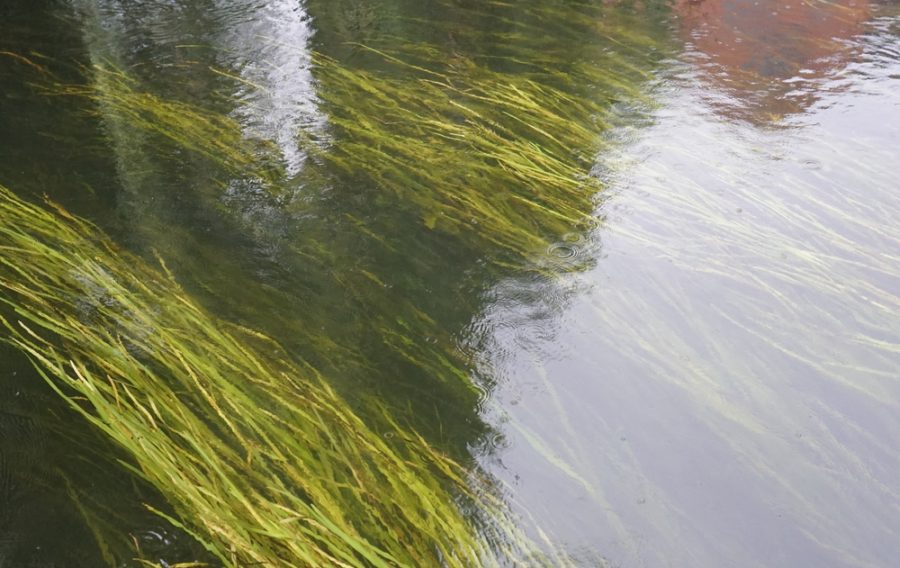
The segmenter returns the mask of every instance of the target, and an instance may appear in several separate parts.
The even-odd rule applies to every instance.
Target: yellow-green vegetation
[[[352,68],[323,55],[316,56],[316,75],[322,86],[318,94],[329,110],[329,122],[338,133],[315,154],[350,175],[360,176],[397,198],[399,205],[412,210],[426,227],[489,243],[520,261],[543,253],[549,245],[573,230],[586,230],[594,225],[593,211],[600,183],[589,174],[608,112],[608,103],[573,94],[555,86],[550,78],[496,71],[461,55],[433,71],[417,61],[441,61],[439,51],[426,45],[412,45],[398,55],[377,51],[386,67],[397,67],[389,72]],[[641,84],[633,80],[630,94],[637,96]]]
[[[129,465],[170,501],[178,523],[227,565],[464,566],[540,564],[489,486],[399,423],[396,401],[384,400],[386,409],[357,414],[333,389],[345,386],[347,367],[374,383],[392,383],[395,368],[421,379],[422,398],[452,395],[477,419],[477,390],[454,335],[480,308],[478,297],[456,289],[466,269],[504,276],[508,270],[542,270],[551,245],[593,226],[599,182],[590,174],[615,102],[638,100],[651,73],[628,58],[651,43],[640,32],[613,27],[592,16],[540,9],[495,38],[510,45],[488,57],[470,50],[404,40],[355,49],[364,61],[315,54],[316,97],[327,127],[298,134],[310,156],[302,172],[302,191],[279,191],[291,183],[276,168],[277,146],[248,138],[227,110],[236,105],[216,84],[200,104],[126,75],[127,62],[96,57],[85,84],[71,85],[45,73],[39,82],[42,94],[72,96],[91,101],[106,130],[127,201],[159,208],[129,220],[140,231],[166,233],[156,243],[170,255],[169,241],[192,241],[192,229],[167,221],[161,184],[199,193],[223,210],[221,195],[246,181],[259,181],[275,195],[302,195],[294,200],[253,194],[286,227],[278,254],[295,269],[286,290],[274,290],[247,279],[203,275],[199,287],[250,313],[275,305],[260,318],[301,344],[290,355],[260,334],[212,318],[167,275],[118,249],[92,226],[61,211],[29,205],[3,190],[0,246],[5,247],[0,282],[11,343],[30,355],[55,389],[127,452]],[[591,38],[599,43],[580,56],[534,44],[536,17],[576,46]],[[74,488],[100,540],[116,538],[107,512],[91,513],[91,500]],[[453,250],[466,259],[457,274],[447,274],[438,250]],[[423,274],[452,281],[432,295],[422,283]],[[180,178],[169,170],[204,168],[212,163],[211,172]],[[223,83],[242,80],[233,70],[213,68]],[[449,318],[440,312],[463,297],[466,303]],[[232,225],[252,233],[260,228],[240,219]],[[475,45],[481,40],[459,32],[460,42]],[[209,248],[208,257],[224,256],[222,248]],[[437,410],[433,429],[444,435]],[[348,206],[358,195],[364,206]]]
[[[308,187],[321,183],[340,185],[343,192],[356,183],[375,190],[428,228],[460,238],[493,261],[534,268],[528,263],[567,233],[591,229],[600,183],[590,174],[605,131],[609,128],[612,103],[643,101],[654,64],[647,58],[660,44],[634,20],[618,21],[598,6],[565,7],[525,6],[513,8],[502,3],[488,3],[484,9],[456,8],[459,18],[489,18],[501,30],[486,35],[456,25],[445,31],[439,22],[412,22],[458,38],[459,48],[400,37],[383,37],[375,47],[355,46],[364,55],[356,64],[321,53],[313,55],[316,95],[330,132],[297,132],[307,150],[318,159],[305,165],[304,184]],[[167,139],[181,149],[211,159],[227,177],[262,180],[274,195],[283,189],[277,166],[278,147],[270,141],[249,140],[238,122],[226,114],[148,91],[146,86],[103,59],[91,68],[87,85],[53,83],[44,92],[92,99],[113,133],[125,127]],[[265,90],[225,68],[198,69],[244,88]],[[225,107],[242,104],[217,91],[208,97]],[[484,42],[494,47],[488,53],[475,48]],[[368,236],[384,241],[387,236],[370,232]],[[350,175],[334,182],[336,173]],[[350,226],[365,232],[365,225]]]
[[[493,565],[518,556],[522,544],[497,500],[465,470],[395,423],[389,432],[375,432],[350,410],[311,366],[289,362],[275,343],[258,333],[214,319],[185,294],[170,277],[116,247],[92,226],[60,210],[32,205],[0,188],[0,298],[5,306],[6,340],[29,355],[54,389],[130,455],[127,466],[158,489],[170,501],[179,519],[171,519],[203,543],[222,563],[232,566],[472,566]]]
[[[451,394],[472,407],[480,394],[470,382],[469,370],[440,311],[395,283],[401,277],[420,284],[421,274],[434,274],[440,263],[433,244],[470,259],[460,272],[482,262],[492,268],[535,271],[550,267],[550,274],[579,265],[554,258],[551,251],[562,240],[592,227],[600,183],[590,172],[611,117],[611,103],[641,99],[653,65],[636,66],[634,54],[653,42],[639,30],[612,27],[584,16],[567,23],[564,10],[537,16],[559,28],[560,38],[585,43],[585,37],[598,42],[574,60],[552,49],[526,48],[532,24],[503,38],[518,55],[483,57],[424,42],[389,41],[393,47],[355,48],[364,60],[352,63],[321,54],[314,56],[317,99],[327,123],[326,131],[298,132],[311,156],[302,173],[303,190],[287,189],[268,167],[278,150],[264,143],[245,140],[240,123],[217,111],[152,92],[148,86],[104,65],[94,66],[86,86],[54,83],[44,92],[80,96],[95,102],[116,148],[122,180],[140,180],[126,192],[139,196],[137,208],[151,202],[170,156],[201,155],[220,167],[218,186],[178,188],[219,197],[233,180],[263,180],[272,194],[301,196],[285,202],[253,194],[282,219],[279,230],[296,221],[295,239],[283,239],[279,253],[303,273],[279,302],[309,303],[286,318],[281,307],[257,319],[303,343],[304,354],[342,373],[352,361],[357,377],[374,366],[367,353],[358,353],[359,337],[365,337],[429,382],[415,387],[423,398]],[[257,303],[237,300],[246,312],[272,302],[272,293],[228,274],[219,284],[205,273],[202,285],[218,296],[264,298]],[[158,246],[170,250],[169,240],[188,240],[189,231],[155,220]],[[334,304],[321,298],[341,289],[342,304],[353,305],[353,313],[335,319]],[[364,211],[353,207],[337,215],[352,198],[366,203]],[[163,157],[161,164],[140,155],[142,147]],[[462,326],[479,307],[472,297],[470,311],[459,318]],[[241,79],[229,71],[217,70],[224,81]],[[362,250],[366,255],[349,264],[341,260]],[[228,97],[217,90],[207,98],[222,103]],[[140,230],[151,232],[151,222],[142,222]],[[396,275],[399,257],[406,271]],[[251,234],[259,227],[240,226]]]
[[[595,181],[585,175],[586,165],[574,163],[568,155],[571,148],[591,147],[597,133],[569,120],[561,105],[571,105],[584,112],[578,102],[527,80],[515,84],[489,76],[472,87],[455,85],[452,76],[426,74],[410,88],[410,80],[398,81],[359,71],[353,73],[325,57],[319,57],[320,75],[335,75],[327,81],[346,92],[327,92],[336,99],[357,99],[361,104],[351,107],[335,102],[332,123],[351,134],[348,140],[337,144],[324,154],[329,161],[352,172],[362,170],[379,185],[420,209],[426,226],[454,232],[476,225],[478,235],[515,252],[534,251],[544,235],[554,235],[589,223],[592,198],[597,189]],[[481,103],[516,110],[511,124],[502,125],[478,109]],[[397,132],[389,128],[393,122],[408,125],[409,131]],[[517,129],[532,129],[532,136],[522,137]],[[414,162],[424,164],[420,169],[411,167]]]

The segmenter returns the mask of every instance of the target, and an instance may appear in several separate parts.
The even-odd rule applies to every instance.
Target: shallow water
[[[292,355],[317,366],[361,413],[375,396],[439,448],[496,476],[527,531],[545,537],[582,566],[892,566],[900,551],[900,246],[897,160],[900,137],[900,13],[896,4],[859,1],[820,3],[713,1],[624,5],[520,3],[307,1],[182,2],[75,0],[5,5],[0,26],[0,183],[27,197],[48,194],[140,254],[162,256],[185,288],[218,315],[274,335]],[[185,536],[140,510],[140,502],[162,500],[115,468],[115,451],[57,402],[22,357],[7,349],[0,354],[0,566],[96,566],[109,558],[84,535],[111,530],[86,524],[62,478],[103,507],[118,507],[118,529],[144,543],[141,554],[153,562],[187,561],[200,554]],[[503,162],[472,158],[472,148],[439,136],[371,93],[420,92],[422,72],[454,73],[449,101],[471,105],[511,139],[548,145],[549,137],[586,142],[558,160],[598,179],[597,192],[556,201],[594,220],[570,222],[512,207],[502,196],[541,190],[541,179],[504,177]],[[574,137],[549,121],[524,128],[502,103],[464,98],[483,85],[517,84],[525,78],[591,106],[562,104],[565,119],[594,136]],[[90,66],[123,71],[132,90],[223,118],[219,146],[205,146],[174,122],[168,132],[146,127],[119,106],[125,92],[114,76]],[[372,73],[371,91],[353,91],[316,58],[323,54],[356,73]],[[17,54],[52,70],[60,84],[88,86],[92,97],[63,96]],[[380,119],[393,138],[380,141],[353,126]],[[390,52],[420,68],[395,65],[359,44]],[[364,152],[383,143],[391,169]],[[513,229],[495,221],[494,209],[517,217]],[[423,98],[419,118],[442,104]]]
[[[592,271],[571,278],[569,298],[552,317],[535,316],[533,304],[506,301],[510,290],[521,295],[521,283],[507,283],[483,324],[499,331],[484,360],[505,377],[495,392],[495,420],[504,424],[507,437],[493,459],[537,519],[551,518],[573,550],[601,550],[613,566],[891,566],[898,552],[898,469],[900,462],[898,315],[897,149],[898,71],[896,18],[876,16],[865,25],[863,35],[843,45],[834,66],[815,77],[790,77],[792,88],[803,87],[804,107],[787,115],[765,116],[769,109],[740,91],[713,90],[723,65],[690,48],[657,91],[659,104],[650,127],[626,132],[620,149],[597,159],[611,190],[601,209],[607,221],[594,237],[602,243],[602,259]]]

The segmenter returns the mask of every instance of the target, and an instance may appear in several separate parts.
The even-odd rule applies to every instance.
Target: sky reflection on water
[[[572,289],[554,317],[535,317],[532,304],[497,301],[478,325],[494,329],[494,343],[484,353],[484,364],[500,377],[489,413],[505,434],[495,454],[486,458],[523,506],[577,555],[602,554],[611,566],[888,567],[900,553],[900,446],[900,243],[896,156],[900,135],[900,72],[896,14],[877,14],[865,26],[860,21],[868,6],[861,2],[850,27],[831,25],[829,10],[845,10],[841,5],[805,14],[817,24],[765,27],[764,51],[719,52],[719,45],[689,32],[686,52],[654,90],[658,105],[649,128],[619,130],[620,149],[599,156],[599,169],[611,184],[600,210],[606,222],[593,238],[602,244],[602,259],[590,273],[568,276],[561,288]],[[714,25],[741,18],[741,6],[712,2]],[[778,47],[822,39],[832,51],[778,51]],[[501,288],[525,298],[530,284],[512,281]],[[757,66],[762,59],[786,61],[782,69],[770,72]],[[798,30],[826,35],[781,41]],[[734,86],[749,69],[757,82]],[[758,2],[756,10],[768,13],[775,4]],[[815,79],[793,76],[815,68]],[[686,10],[704,10],[705,3],[691,3]],[[827,37],[834,30],[848,31],[842,38]]]

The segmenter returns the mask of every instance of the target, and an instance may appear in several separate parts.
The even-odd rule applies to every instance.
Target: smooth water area
[[[702,1],[663,3],[290,0],[186,1],[49,0],[0,6],[0,184],[33,201],[46,194],[144,258],[162,257],[181,285],[213,314],[274,336],[292,356],[315,366],[363,417],[375,399],[441,450],[494,476],[523,528],[546,547],[561,549],[578,566],[665,567],[891,567],[900,555],[900,283],[900,6],[891,2]],[[5,346],[0,353],[0,567],[138,565],[137,557],[162,566],[208,557],[190,538],[140,506],[167,507],[162,497],[116,464],[127,459],[58,400],[21,354]],[[127,534],[136,551],[126,558],[103,548],[107,532]]]

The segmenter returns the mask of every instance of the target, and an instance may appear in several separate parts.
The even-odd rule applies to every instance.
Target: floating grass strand
[[[29,355],[52,388],[131,456],[126,466],[160,490],[179,516],[170,520],[193,535],[226,566],[484,566],[508,564],[529,550],[489,489],[474,482],[471,474],[385,415],[393,435],[388,439],[368,427],[309,364],[290,362],[276,344],[262,335],[212,318],[178,288],[173,279],[112,245],[96,228],[60,210],[34,206],[0,187],[0,300],[6,307],[2,322],[9,335],[5,340]]]

